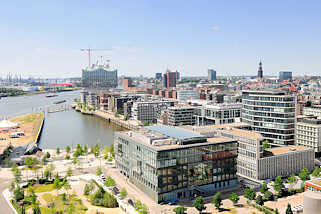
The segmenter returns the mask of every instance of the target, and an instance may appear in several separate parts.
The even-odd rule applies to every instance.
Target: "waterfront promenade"
[[[121,127],[131,130],[136,130],[138,129],[140,124],[139,125],[138,121],[133,120],[129,120],[125,121],[123,116],[121,115],[120,115],[117,117],[111,113],[105,111],[97,110],[92,113],[96,116],[97,116],[109,121],[107,122],[109,122],[113,123]]]

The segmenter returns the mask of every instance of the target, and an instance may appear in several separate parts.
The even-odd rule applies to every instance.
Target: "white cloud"
[[[218,26],[212,26],[211,29],[216,31],[220,29],[220,27]]]

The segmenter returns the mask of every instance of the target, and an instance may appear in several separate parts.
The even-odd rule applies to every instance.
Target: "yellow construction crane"
[[[80,51],[87,51],[88,53],[88,67],[92,66],[91,65],[91,51],[109,51],[112,49],[94,49],[89,48],[85,49],[80,49]]]

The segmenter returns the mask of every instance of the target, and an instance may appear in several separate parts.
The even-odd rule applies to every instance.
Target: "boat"
[[[66,100],[63,100],[55,102],[52,104],[58,104],[66,102]]]
[[[45,96],[48,98],[59,96],[55,94],[50,94]]]

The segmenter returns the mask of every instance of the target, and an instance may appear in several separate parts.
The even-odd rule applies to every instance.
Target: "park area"
[[[1,144],[6,144],[11,143],[11,145],[15,146],[19,146],[28,144],[36,141],[37,139],[37,135],[41,126],[42,122],[44,119],[44,114],[42,113],[31,113],[33,114],[28,114],[20,116],[11,119],[6,123],[11,124],[17,124],[17,126],[15,127],[5,127],[0,130],[0,134]],[[20,133],[22,134],[12,136],[15,133]]]

